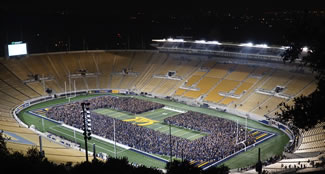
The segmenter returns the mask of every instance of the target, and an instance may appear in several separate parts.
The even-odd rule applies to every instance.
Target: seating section
[[[211,59],[206,61],[202,59],[196,59],[196,54],[191,56],[162,53],[151,51],[109,51],[105,52],[95,51],[96,52],[55,53],[40,55],[31,55],[20,60],[0,60],[0,129],[13,132],[36,144],[38,143],[38,136],[29,130],[20,126],[12,117],[11,110],[18,105],[29,99],[47,95],[45,89],[50,88],[56,93],[64,92],[66,83],[67,91],[73,90],[74,82],[77,90],[92,89],[128,89],[140,92],[145,92],[160,96],[173,96],[189,100],[194,100],[210,104],[223,106],[263,117],[265,115],[273,117],[279,111],[278,104],[282,102],[293,105],[293,98],[302,95],[308,95],[314,91],[317,86],[312,75],[305,73],[297,73],[278,69],[255,66],[221,63]],[[304,132],[302,142],[296,153],[320,152],[325,150],[325,133],[322,128],[323,124],[319,124],[317,128]],[[45,148],[46,153],[55,155],[48,155],[49,159],[56,161],[79,161],[83,159],[83,153],[66,149],[45,139],[45,145],[52,148]],[[259,93],[258,88],[273,92],[276,86],[284,86],[284,90],[278,93],[290,98],[286,99],[273,94],[268,95]],[[40,77],[50,77],[49,80],[24,83],[23,81],[30,79],[37,73]],[[179,79],[175,80],[164,78],[168,71],[175,71]],[[93,76],[75,76],[70,78],[71,86],[69,82],[69,75],[80,73],[80,70],[85,70]],[[9,143],[9,147],[18,150],[26,149],[26,145]],[[59,154],[63,155],[67,154],[76,157],[59,158]],[[122,74],[123,70],[127,70],[131,74]],[[159,74],[161,78],[154,77]]]
[[[278,106],[281,102],[285,102],[286,100],[282,98],[271,96],[273,97],[269,97],[266,101],[259,105],[256,109],[252,111],[254,114],[261,115],[267,115],[265,114],[269,113],[278,108]]]
[[[207,101],[209,101],[217,103],[224,98],[224,97],[219,94],[219,92],[223,92],[226,93],[231,92],[229,91],[233,89],[240,83],[237,81],[232,80],[224,79],[209,93],[205,99]]]
[[[26,100],[40,96],[41,95],[30,88],[32,87],[21,82],[21,79],[17,78],[15,74],[11,74],[13,73],[3,65],[4,62],[0,60],[0,120],[0,130],[5,131],[4,133],[8,132],[14,134],[19,137],[22,137],[27,140],[34,144],[21,144],[17,142],[13,142],[9,141],[6,142],[8,148],[12,151],[20,151],[26,154],[26,149],[28,149],[35,145],[38,149],[39,139],[39,135],[33,132],[29,129],[23,127],[16,122],[12,115],[12,109],[21,104]],[[47,158],[52,161],[59,163],[67,162],[71,162],[76,163],[85,160],[84,153],[79,151],[70,149],[55,143],[43,138],[43,149],[45,152]]]
[[[220,79],[212,77],[208,77],[206,76],[201,80],[200,80],[196,87],[197,89],[198,87],[199,91],[195,91],[189,90],[182,96],[189,98],[195,99],[208,92],[208,90],[214,86]]]
[[[0,76],[10,76],[5,80],[0,82],[2,90],[8,89],[13,96],[23,101],[30,98],[43,95],[47,95],[44,89],[51,88],[55,93],[64,92],[66,83],[68,92],[70,90],[69,81],[69,74],[79,73],[79,70],[85,70],[96,75],[89,77],[74,77],[70,79],[73,91],[73,83],[76,83],[76,90],[106,88],[116,89],[128,89],[137,91],[150,93],[161,96],[171,96],[172,95],[189,99],[196,99],[213,104],[221,105],[262,116],[265,115],[274,116],[275,112],[279,111],[277,105],[282,102],[292,103],[292,99],[288,100],[274,96],[257,93],[255,89],[262,89],[272,91],[277,85],[285,87],[281,93],[292,98],[297,96],[310,94],[315,88],[314,78],[311,75],[301,74],[275,69],[255,66],[220,63],[213,60],[204,61],[197,59],[193,55],[189,56],[174,54],[140,51],[112,51],[110,52],[85,52],[57,54],[50,54],[30,56],[21,60],[9,60],[3,61],[4,68],[10,70],[7,72],[3,72]],[[27,79],[34,74],[38,74],[42,77],[52,77],[52,80],[42,81],[38,81],[24,85],[22,81]],[[175,71],[180,80],[169,80],[166,78],[157,78],[153,75],[166,75],[168,71]],[[126,69],[129,72],[133,73],[132,76],[121,72]],[[9,88],[13,86],[16,90]]]
[[[161,83],[161,85],[157,86],[157,88],[152,92],[158,95],[165,96],[169,96],[174,92],[171,89],[175,87],[179,81],[173,80],[163,80]]]
[[[238,85],[240,86],[235,90],[234,94],[236,95],[240,95],[241,94],[245,91],[249,89],[250,87],[254,85],[257,80],[258,79],[250,78],[245,81],[240,84],[242,85]]]
[[[324,121],[323,123],[319,123],[316,127],[307,131],[303,132],[302,137],[302,142],[298,149],[298,150],[295,151],[295,153],[299,153],[318,152],[324,152],[325,150],[325,129],[323,128],[325,125]]]
[[[184,86],[191,87],[201,79],[204,73],[202,72],[196,72],[184,85]],[[197,75],[200,74],[202,75]]]
[[[279,71],[274,72],[271,77],[267,80],[265,84],[260,87],[261,88],[267,90],[271,90],[275,88],[275,87],[279,85],[280,86],[285,86],[287,82],[291,79],[292,74],[288,72],[281,70],[277,70]]]

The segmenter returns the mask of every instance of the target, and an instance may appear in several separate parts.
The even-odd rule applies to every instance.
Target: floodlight
[[[303,53],[304,52],[308,52],[309,48],[308,50],[308,46],[307,48],[306,46],[302,48]]]
[[[206,43],[206,41],[204,40],[195,40],[195,43]]]
[[[209,41],[205,44],[211,44],[222,45],[220,42],[216,41]]]
[[[156,42],[166,42],[166,39],[154,39],[151,41]]]
[[[182,39],[178,39],[168,38],[167,41],[170,42],[186,42]]]
[[[250,42],[248,43],[239,44],[239,46],[253,47],[254,46],[253,43]]]
[[[267,44],[256,44],[255,47],[262,48],[269,48]]]
[[[288,46],[282,46],[279,48],[285,50],[291,48]]]

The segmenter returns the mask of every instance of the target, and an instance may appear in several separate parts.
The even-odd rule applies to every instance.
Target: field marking
[[[183,136],[189,133],[192,133],[190,132],[185,132],[182,134],[178,136]]]
[[[198,135],[202,135],[200,134],[195,134],[191,136],[186,139],[195,140],[197,138],[193,139],[192,138]]]
[[[156,118],[156,117],[160,118],[161,122],[162,121],[166,118],[176,115],[178,114],[176,112],[172,113],[174,112],[166,112],[168,113],[165,115],[162,114],[167,113],[165,112],[162,113],[158,115],[155,115],[149,118]]]
[[[154,130],[157,130],[163,127],[165,127],[165,125],[163,125],[157,128],[152,129]]]
[[[172,134],[176,134],[177,132],[184,131],[183,129],[179,129],[173,132],[172,133]]]
[[[49,129],[53,130],[60,133],[73,138],[77,139],[81,141],[82,141],[84,140],[77,137],[78,136],[75,137],[68,134],[52,128],[53,127],[49,127]],[[96,147],[100,147],[99,148],[109,152],[113,154],[114,154],[116,153],[112,151],[102,147],[98,145],[96,145]],[[115,149],[118,150],[117,154],[121,153],[127,150],[123,150]],[[88,142],[87,143],[89,145],[93,145]]]
[[[166,106],[162,108],[168,110],[169,110],[180,113],[185,113],[188,111],[177,110],[179,109],[171,108]]]
[[[95,137],[93,137],[92,141],[93,141],[104,144],[107,146],[107,145],[112,148],[114,148],[113,142],[109,142],[99,139]],[[59,127],[62,128],[68,131],[71,131],[74,130],[68,127],[65,127],[69,125],[64,125],[66,126]],[[128,149],[123,147],[122,147],[118,145],[117,148],[122,149]],[[82,136],[81,134],[82,132],[83,131],[79,132],[80,136]],[[97,134],[96,136],[98,136]],[[103,138],[102,136],[101,138]]]

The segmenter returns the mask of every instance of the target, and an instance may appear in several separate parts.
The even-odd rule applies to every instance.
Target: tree
[[[325,22],[324,18],[312,18],[306,15],[301,19],[297,19],[290,30],[290,31],[285,37],[285,44],[290,47],[282,54],[283,60],[286,63],[298,62],[302,66],[309,68],[315,75],[317,83],[317,89],[313,93],[308,96],[301,96],[294,99],[294,105],[291,106],[287,104],[283,103],[280,104],[282,113],[277,114],[280,118],[282,120],[286,122],[291,122],[299,128],[307,130],[314,127],[318,123],[325,121],[325,111],[323,102],[325,101],[325,30]],[[306,48],[307,45],[308,51]]]
[[[166,167],[167,171],[167,174],[183,174],[181,173],[188,174],[199,174],[201,173],[201,169],[196,167],[193,165],[192,165],[187,161],[186,160],[182,162],[177,160],[174,160],[174,161],[167,163]]]
[[[225,166],[226,165],[222,165],[217,167],[212,167],[208,169],[205,171],[204,170],[204,174],[228,174],[229,172],[229,167]]]
[[[3,136],[3,131],[0,131],[0,162],[2,161],[6,161],[8,156],[9,156],[9,151],[7,147],[6,146],[5,138]]]

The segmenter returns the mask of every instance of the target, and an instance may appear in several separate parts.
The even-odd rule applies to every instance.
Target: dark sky
[[[305,11],[317,9],[325,9],[325,5],[319,1],[314,1],[302,2],[297,0],[293,1],[265,1],[261,0],[257,1],[237,1],[231,0],[197,1],[150,1],[150,3],[142,1],[135,0],[133,1],[106,1],[106,3],[93,1],[87,1],[87,3],[80,1],[73,3],[67,1],[63,3],[57,1],[38,3],[4,3],[0,4],[0,45],[4,45],[13,41],[22,40],[29,43],[29,48],[31,52],[42,52],[62,50],[126,48],[148,48],[152,38],[162,38],[178,36],[190,36],[196,39],[216,40],[223,41],[244,42],[248,40],[255,40],[261,42],[280,42],[287,23],[286,21],[277,23],[272,22],[272,27],[265,23],[261,23],[260,20],[266,12],[300,10]],[[240,17],[245,16],[254,16],[255,19],[247,22]],[[280,16],[284,19],[287,16]],[[276,16],[272,18],[280,18]]]
[[[106,3],[102,1],[97,2],[95,1],[86,1],[87,3],[80,1],[73,3],[67,1],[62,3],[55,1],[50,2],[46,1],[42,3],[31,3],[33,2],[25,3],[2,3],[0,7],[1,11],[19,13],[30,13],[39,14],[62,10],[69,10],[87,15],[110,14],[117,14],[130,13],[141,10],[155,14],[160,14],[165,15],[169,13],[179,13],[192,14],[203,10],[214,9],[222,11],[234,11],[232,12],[247,10],[254,12],[260,12],[268,10],[298,9],[324,9],[325,7],[324,2],[320,1],[312,1],[284,0],[280,1],[270,0],[266,1],[266,0],[253,1],[249,0],[227,0],[201,1],[195,0],[197,1],[154,1],[146,2],[137,0],[135,1],[105,1]]]

